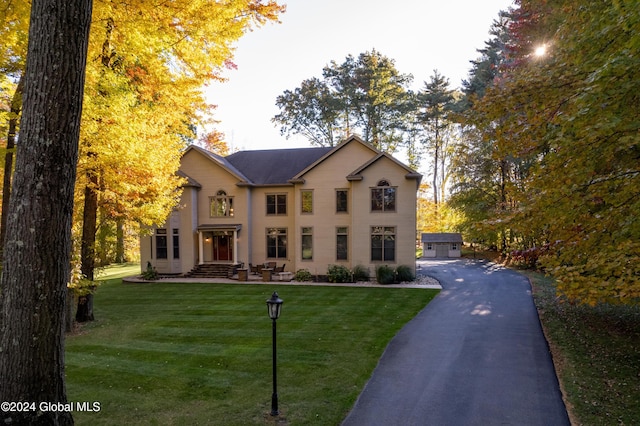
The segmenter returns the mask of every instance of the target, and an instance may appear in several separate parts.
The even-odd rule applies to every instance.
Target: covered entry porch
[[[231,264],[233,265],[238,264],[238,235],[242,226],[239,224],[228,225],[216,224],[199,225],[197,229],[198,237],[198,265],[209,263]]]

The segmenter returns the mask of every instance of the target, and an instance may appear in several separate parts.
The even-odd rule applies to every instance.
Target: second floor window
[[[396,212],[396,198],[397,188],[391,186],[387,180],[380,180],[376,187],[371,188],[371,211],[378,212]]]
[[[302,190],[301,193],[301,213],[305,214],[309,214],[313,213],[313,191],[309,190]]]
[[[233,197],[227,196],[226,192],[220,189],[214,197],[210,197],[210,217],[234,217],[233,201]]]
[[[348,211],[348,191],[345,189],[340,189],[336,190],[336,212],[339,213],[347,213]]]
[[[286,194],[267,194],[266,197],[267,212],[266,210],[267,215],[287,215],[287,198]]]

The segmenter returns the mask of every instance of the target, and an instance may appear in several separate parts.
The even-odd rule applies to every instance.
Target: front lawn
[[[102,283],[95,297],[96,321],[80,328],[79,332],[66,338],[67,399],[77,402],[100,402],[100,412],[74,412],[75,424],[191,424],[247,425],[252,424],[305,424],[334,425],[339,424],[353,404],[371,373],[389,340],[437,294],[436,290],[396,288],[305,287],[278,285],[198,284],[155,283],[151,284],[122,284],[120,278]],[[281,417],[269,417],[271,398],[271,322],[267,315],[266,300],[275,289],[284,301],[282,316],[278,321],[278,388]]]

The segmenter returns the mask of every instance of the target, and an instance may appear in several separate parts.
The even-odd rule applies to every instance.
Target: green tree
[[[426,150],[431,154],[433,201],[437,209],[439,201],[445,201],[439,197],[444,191],[446,168],[449,152],[448,147],[453,131],[453,124],[449,116],[454,103],[453,91],[449,87],[449,81],[435,69],[429,81],[424,83],[424,89],[417,94],[420,111],[418,115],[418,119],[422,126]]]
[[[359,126],[365,139],[379,149],[394,154],[403,141],[403,133],[407,128],[406,117],[412,106],[407,88],[414,78],[409,74],[402,74],[397,71],[394,61],[373,50],[372,52],[360,54],[355,64],[353,78],[351,83],[354,87],[355,96],[352,100],[353,109],[356,119],[355,124]]]
[[[91,20],[91,0],[33,0],[32,4],[21,125],[13,187],[14,196],[10,200],[2,275],[0,282],[0,394],[2,401],[66,403],[64,375],[64,319],[66,288],[70,273],[71,233],[74,188],[89,28]],[[70,411],[40,410],[33,407],[29,411],[1,412],[4,424],[74,424]]]
[[[293,134],[299,134],[309,140],[313,145],[326,146],[334,146],[344,136],[347,130],[342,128],[342,123],[340,119],[343,109],[339,101],[334,95],[326,82],[314,77],[302,82],[300,87],[292,91],[287,90],[277,98],[276,104],[282,111],[271,120],[281,125],[280,132],[288,137]]]
[[[510,112],[489,115],[482,109],[486,105],[484,98],[487,90],[500,83],[509,64],[508,47],[511,42],[509,27],[511,20],[511,13],[501,12],[498,20],[494,21],[490,29],[491,39],[485,42],[485,47],[479,50],[480,56],[477,60],[473,61],[469,79],[463,82],[463,96],[454,107],[456,113],[453,119],[461,123],[462,129],[462,142],[455,145],[451,168],[453,181],[452,194],[449,200],[450,206],[465,214],[460,226],[466,238],[506,252],[514,232],[507,225],[505,221],[514,205],[512,195],[508,192],[511,187],[509,180],[512,175],[512,157],[497,149],[497,140],[501,135],[495,131],[499,121],[506,121]]]
[[[501,11],[497,19],[493,21],[489,31],[491,38],[485,42],[484,48],[477,50],[480,54],[479,58],[471,61],[472,67],[470,71],[468,80],[463,80],[463,91],[465,96],[458,105],[458,109],[464,109],[470,107],[474,101],[483,97],[487,88],[493,85],[495,79],[505,67],[508,61],[507,50],[510,43],[510,34],[508,29],[511,21],[511,13],[507,11]]]
[[[292,91],[287,90],[277,98],[276,104],[282,111],[271,120],[280,127],[281,133],[285,135],[300,134],[306,137],[311,143],[322,146],[332,146],[349,134],[358,132],[370,143],[379,149],[393,154],[403,142],[407,126],[407,117],[411,110],[410,93],[407,88],[412,80],[411,74],[401,74],[395,67],[394,61],[374,50],[360,54],[357,59],[350,55],[340,64],[333,61],[323,69],[323,79],[313,78],[303,81],[300,87]]]

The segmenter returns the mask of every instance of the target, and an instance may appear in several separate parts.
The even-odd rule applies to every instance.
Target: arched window
[[[390,185],[389,180],[383,179],[379,180],[376,187],[371,188],[371,211],[376,212],[396,212],[396,198],[397,188]]]
[[[214,197],[210,197],[210,217],[234,217],[233,202],[233,197],[227,196],[227,193],[223,190],[219,190]]]

